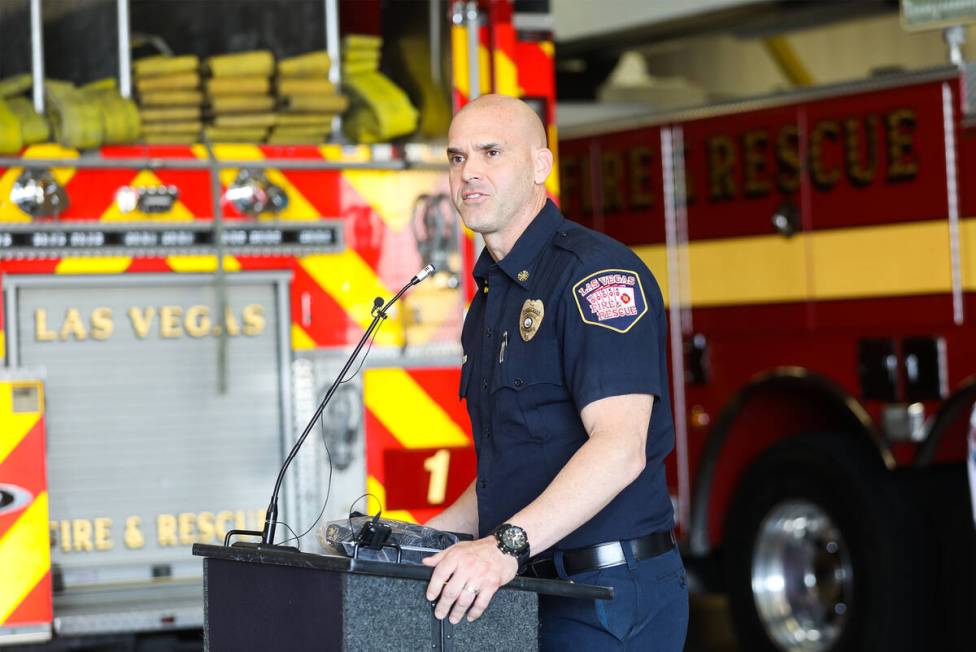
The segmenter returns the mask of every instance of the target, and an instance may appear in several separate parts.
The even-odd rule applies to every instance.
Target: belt
[[[583,548],[573,549],[563,551],[563,564],[567,575],[571,575],[618,566],[626,563],[623,546],[629,547],[635,560],[642,560],[665,553],[675,547],[675,539],[672,531],[664,531],[629,540],[606,542]],[[524,575],[532,577],[553,579],[558,577],[555,563],[551,557],[528,561]]]

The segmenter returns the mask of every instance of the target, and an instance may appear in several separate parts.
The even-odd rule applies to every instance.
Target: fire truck
[[[975,604],[974,539],[965,474],[967,419],[976,396],[976,189],[975,66],[964,64],[709,106],[677,113],[560,130],[561,203],[564,213],[631,246],[653,270],[667,303],[677,446],[667,468],[685,555],[702,584],[728,590],[736,630],[744,650],[827,650],[962,649]]]
[[[364,145],[340,137],[321,145],[271,145],[210,142],[182,145],[109,145],[85,150],[43,142],[0,157],[0,489],[0,645],[47,642],[53,649],[106,646],[199,649],[202,618],[201,563],[189,553],[193,543],[220,543],[231,529],[260,529],[277,470],[371,318],[374,297],[389,298],[428,262],[438,273],[410,292],[378,330],[361,371],[349,374],[285,479],[278,541],[318,551],[317,526],[355,510],[423,522],[459,495],[475,472],[467,415],[457,396],[460,362],[459,336],[462,313],[473,292],[474,236],[462,231],[449,198],[444,151],[446,121],[441,132]],[[430,21],[383,13],[416,13],[417,5],[326,1],[309,50],[324,42],[333,61],[341,60],[340,39],[347,32],[382,35],[390,48],[384,58],[414,52],[406,66],[424,71],[411,96],[423,116],[426,101],[441,91],[447,112],[486,91],[522,96],[539,111],[555,140],[551,22],[544,2],[523,13],[512,1],[429,3]],[[36,12],[31,23],[35,82],[44,77],[41,18]],[[119,44],[130,43],[129,2],[116,2]],[[119,85],[124,97],[129,60],[120,44]]]

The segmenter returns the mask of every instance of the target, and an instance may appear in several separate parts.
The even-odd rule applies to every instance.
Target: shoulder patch
[[[590,274],[573,285],[572,291],[583,322],[590,325],[599,326],[621,333],[626,333],[636,324],[647,311],[647,302],[639,274],[635,271],[622,269],[605,269]]]

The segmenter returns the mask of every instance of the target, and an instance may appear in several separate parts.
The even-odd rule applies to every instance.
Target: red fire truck
[[[976,185],[976,130],[973,126],[974,69],[972,65],[875,79],[560,132],[561,201],[564,213],[631,246],[653,269],[668,305],[677,442],[668,471],[686,556],[704,581],[727,588],[742,649],[814,650],[953,649],[974,609],[974,539],[965,481],[966,421],[976,395]]]

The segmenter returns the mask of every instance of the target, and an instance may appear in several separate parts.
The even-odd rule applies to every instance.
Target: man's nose
[[[475,162],[469,160],[464,163],[462,170],[462,179],[465,181],[479,180],[482,175],[479,165]]]

